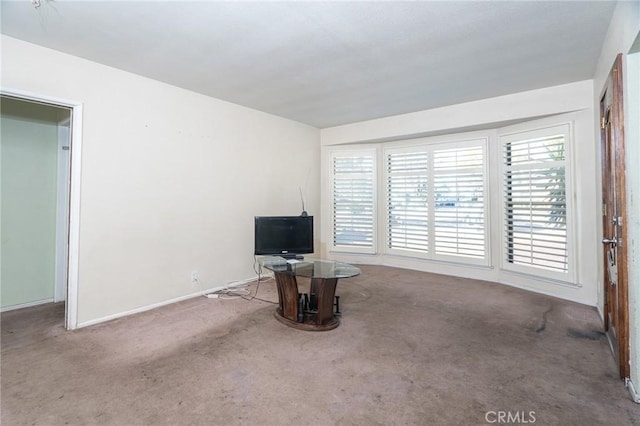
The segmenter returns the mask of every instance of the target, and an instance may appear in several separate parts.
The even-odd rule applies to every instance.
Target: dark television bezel
[[[292,257],[297,255],[314,253],[314,225],[313,216],[254,216],[254,255],[267,256],[275,256]],[[259,226],[259,222],[278,221],[288,221],[305,222],[308,226],[309,236],[308,247],[279,247],[280,251],[276,250],[276,248],[265,248],[261,247],[258,251]]]

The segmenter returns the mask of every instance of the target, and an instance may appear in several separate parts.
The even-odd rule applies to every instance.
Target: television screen
[[[277,255],[287,257],[298,254],[313,253],[313,242],[314,238],[313,231],[313,216],[256,216],[255,218],[254,249],[254,255]]]

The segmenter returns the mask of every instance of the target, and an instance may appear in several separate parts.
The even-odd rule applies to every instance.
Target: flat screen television
[[[255,221],[254,244],[254,255],[272,255],[281,256],[287,258],[293,258],[301,254],[313,253],[314,249],[313,216],[256,216]]]

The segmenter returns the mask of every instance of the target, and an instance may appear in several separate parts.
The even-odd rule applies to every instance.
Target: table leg
[[[294,275],[282,273],[276,273],[275,275],[278,295],[279,302],[278,313],[285,318],[292,321],[297,321],[298,311],[298,287],[296,278]]]
[[[314,322],[319,325],[324,325],[334,319],[334,310],[333,312],[335,292],[338,279],[336,278],[312,278],[310,286],[310,293],[315,295],[315,298],[317,306],[317,314]]]

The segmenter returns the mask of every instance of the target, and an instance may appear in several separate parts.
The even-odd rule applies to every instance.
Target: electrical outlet
[[[193,270],[192,272],[191,270],[191,282],[193,283],[197,283],[199,279],[199,275],[197,270]]]

